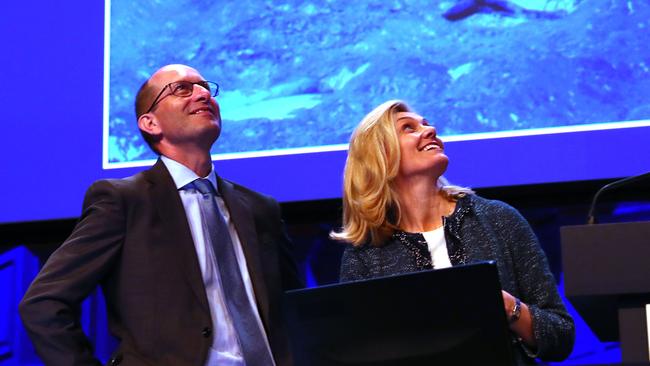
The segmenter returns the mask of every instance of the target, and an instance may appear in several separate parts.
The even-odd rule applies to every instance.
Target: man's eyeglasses
[[[164,99],[163,94],[167,88],[170,90],[170,94],[165,95],[172,95],[180,97],[188,97],[193,94],[194,86],[195,84],[200,86],[207,90],[211,95],[212,97],[216,97],[219,92],[219,86],[217,83],[209,81],[199,81],[195,82],[187,81],[177,81],[165,85],[160,92],[156,97],[150,107],[146,113],[151,112],[154,107],[163,99]]]

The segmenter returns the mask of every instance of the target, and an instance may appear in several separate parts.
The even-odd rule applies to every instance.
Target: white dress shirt
[[[200,192],[193,190],[181,190],[181,188],[197,179],[202,178],[209,179],[217,191],[218,189],[216,175],[213,168],[207,177],[200,177],[187,167],[162,155],[161,159],[170,173],[177,188],[184,207],[196,251],[210,309],[213,326],[214,340],[205,366],[245,366],[234,325],[224,300],[220,276],[211,246],[208,240],[207,228],[202,225],[199,200],[203,199]],[[241,243],[233,223],[230,219],[230,213],[222,198],[218,196],[216,201],[220,211],[229,229],[236,256],[246,291],[256,319],[266,342],[266,346],[271,354],[270,346],[256,305],[255,295],[253,289]]]

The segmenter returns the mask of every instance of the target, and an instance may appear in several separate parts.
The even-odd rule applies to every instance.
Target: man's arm
[[[92,347],[80,324],[80,304],[105,276],[119,255],[125,231],[124,207],[117,191],[109,181],[99,181],[89,188],[84,201],[82,217],[70,236],[50,257],[29,288],[19,306],[21,318],[38,354],[46,365],[96,365],[100,364],[93,354]]]

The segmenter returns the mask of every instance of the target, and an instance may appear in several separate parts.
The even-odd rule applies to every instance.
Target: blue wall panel
[[[44,365],[37,356],[22,324],[18,312],[18,305],[29,285],[39,271],[39,259],[22,246],[18,246],[0,255],[0,314],[0,366],[29,366]],[[96,290],[82,303],[82,314],[81,321],[82,327],[95,347],[95,353],[102,362],[106,361],[109,357],[116,344],[115,340],[109,335],[103,295],[100,290]]]
[[[19,246],[7,252],[0,254],[0,286],[1,290],[0,295],[0,328],[0,365],[35,365],[39,363],[18,315],[18,303],[39,269],[38,259],[23,246]]]

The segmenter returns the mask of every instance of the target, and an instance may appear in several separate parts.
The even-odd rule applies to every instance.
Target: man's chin
[[[208,129],[206,129],[206,139],[210,139],[212,143],[216,142],[219,137],[221,132],[221,128],[220,124],[214,124]]]

